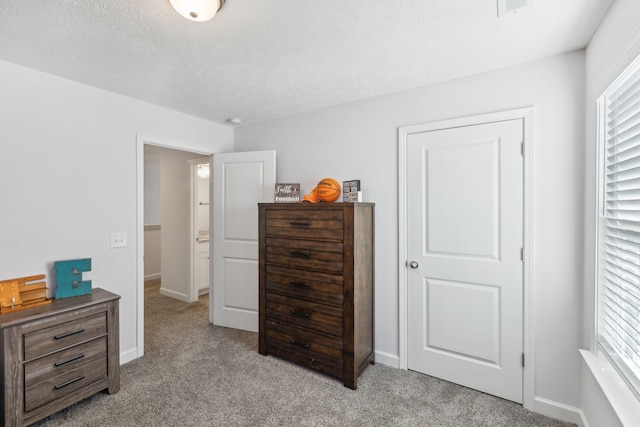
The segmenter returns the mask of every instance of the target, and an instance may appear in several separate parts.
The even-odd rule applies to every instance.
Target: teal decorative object
[[[91,258],[84,259],[61,261],[54,262],[54,266],[56,271],[56,285],[55,298],[58,299],[88,294],[92,294],[92,289],[91,280],[87,280],[83,281],[82,273],[91,271]]]

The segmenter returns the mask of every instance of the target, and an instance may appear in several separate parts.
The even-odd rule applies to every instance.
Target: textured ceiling
[[[214,19],[205,23],[190,22],[177,14],[166,0],[0,0],[0,59],[19,64],[221,123],[231,117],[239,117],[246,124],[407,89],[534,60],[584,47],[613,0],[533,0],[534,7],[501,18],[497,17],[496,0],[229,0]]]

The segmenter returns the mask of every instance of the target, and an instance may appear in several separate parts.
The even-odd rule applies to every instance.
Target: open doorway
[[[201,219],[193,214],[193,187],[192,162],[201,163],[209,161],[202,159],[202,154],[145,144],[144,150],[145,175],[144,192],[145,246],[144,251],[145,283],[148,278],[161,279],[160,294],[187,302],[197,301],[197,295],[193,295],[192,287],[194,256],[192,249],[194,238],[192,230],[197,230],[208,235],[208,195],[202,195],[199,208]],[[203,235],[201,239],[206,247],[204,268],[208,257],[208,238]],[[208,193],[208,181],[203,183],[202,188]],[[199,279],[208,284],[208,275]],[[150,267],[158,267],[161,271],[149,271]],[[199,219],[203,222],[194,225],[193,221]],[[196,185],[205,179],[197,178]]]
[[[158,293],[186,302],[194,301],[192,281],[193,272],[191,256],[192,236],[191,184],[192,176],[190,160],[208,158],[213,154],[195,150],[176,144],[166,144],[138,137],[138,215],[137,238],[138,244],[137,315],[137,357],[144,355],[145,281],[159,281]]]

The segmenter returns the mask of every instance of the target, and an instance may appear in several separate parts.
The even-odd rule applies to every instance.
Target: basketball
[[[313,192],[315,194],[319,201],[326,202],[333,202],[339,198],[341,191],[341,187],[337,181],[331,178],[325,178],[319,182]]]

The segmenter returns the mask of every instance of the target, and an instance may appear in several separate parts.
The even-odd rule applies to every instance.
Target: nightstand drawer
[[[343,302],[343,276],[336,274],[328,274],[304,270],[273,265],[266,265],[266,287],[268,292],[274,292],[295,297],[333,304],[341,306]]]
[[[107,330],[107,317],[106,312],[101,312],[96,314],[28,333],[24,334],[24,346],[25,360],[30,360],[54,351],[106,334]]]
[[[341,309],[336,307],[288,297],[276,294],[268,294],[266,304],[266,317],[271,319],[278,320],[294,325],[341,337],[343,333],[343,313]]]
[[[267,263],[276,264],[307,269],[317,270],[322,272],[337,273],[342,273],[344,264],[343,248],[343,244],[338,242],[324,242],[300,240],[275,238],[268,238],[265,259]]]
[[[39,407],[58,398],[81,388],[98,380],[105,379],[105,387],[107,376],[107,358],[103,357],[90,363],[81,366],[77,368],[48,379],[44,381],[25,388],[25,410],[30,411]]]
[[[29,388],[48,379],[78,368],[99,359],[107,357],[107,337],[105,336],[82,344],[76,345],[30,362],[25,363],[25,386]]]

